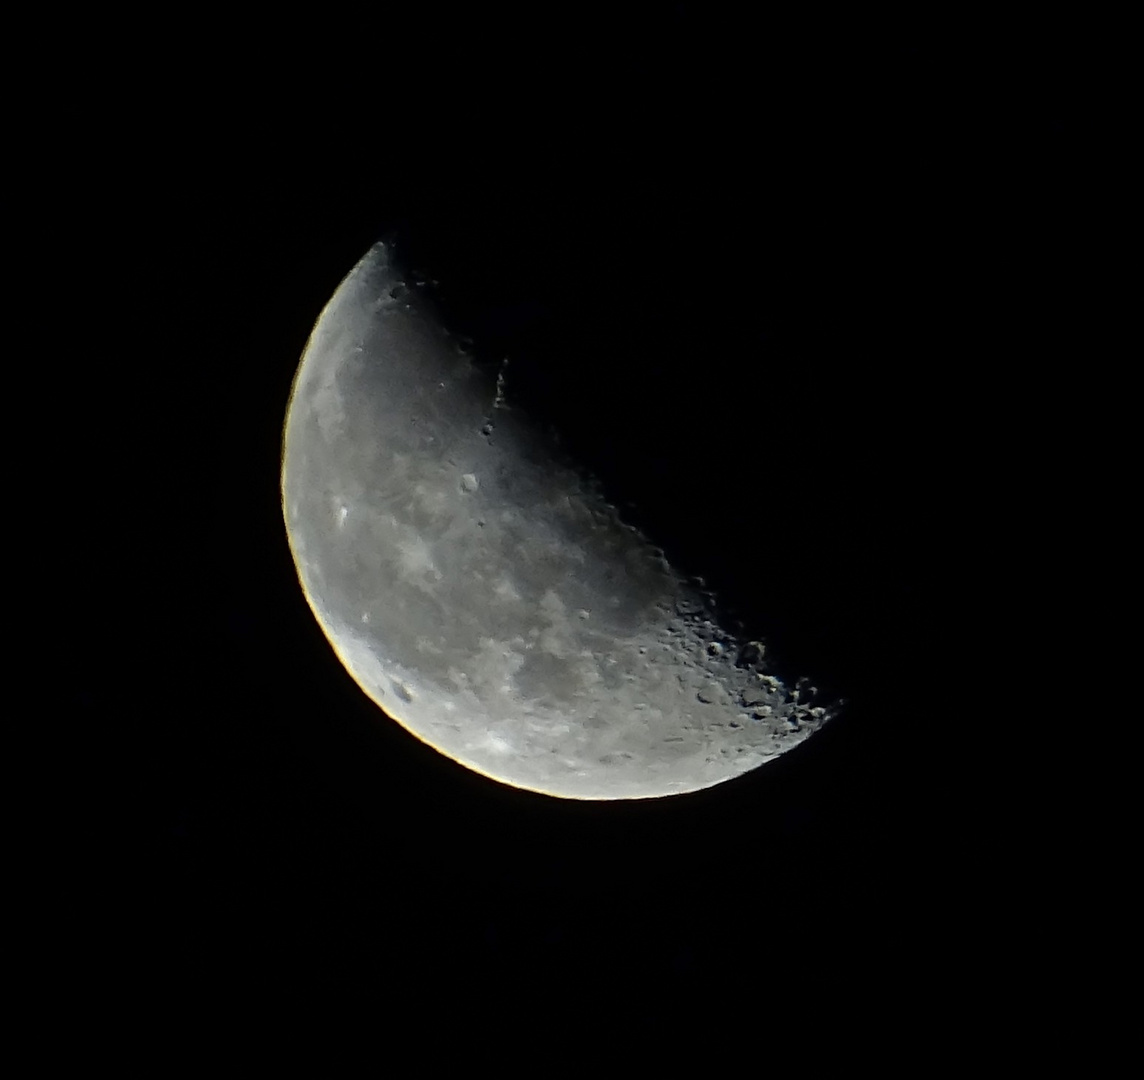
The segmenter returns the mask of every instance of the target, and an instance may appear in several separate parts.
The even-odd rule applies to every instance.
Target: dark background
[[[947,715],[964,697],[964,663],[945,659],[962,620],[956,597],[989,528],[961,468],[986,438],[978,410],[996,368],[989,313],[1020,292],[1002,271],[1011,250],[1044,238],[1027,224],[1039,194],[1002,167],[1014,154],[1051,159],[1056,106],[1003,91],[908,27],[759,28],[712,9],[667,5],[614,11],[555,8],[532,26],[487,9],[462,20],[445,9],[285,27],[265,38],[218,25],[154,40],[130,77],[115,76],[82,161],[116,176],[85,221],[121,262],[111,273],[148,373],[123,380],[127,422],[97,440],[111,450],[117,484],[92,496],[91,520],[108,523],[98,632],[80,663],[73,704],[95,732],[123,730],[92,827],[91,892],[104,901],[93,937],[142,994],[162,1001],[259,1000],[319,985],[368,1005],[401,985],[408,993],[522,1000],[569,987],[652,989],[724,1002],[745,990],[776,1011],[836,1003],[869,1013],[875,984],[899,1007],[923,1011],[909,988],[942,985],[984,884],[964,836],[939,828],[951,745],[973,744]],[[558,430],[566,446],[684,570],[703,575],[770,646],[783,675],[807,674],[849,707],[816,738],[754,774],[703,793],[650,803],[585,805],[509,790],[452,764],[384,718],[340,667],[307,609],[290,560],[278,499],[280,439],[291,380],[313,322],[341,279],[379,237],[391,238],[408,268],[436,281],[442,316],[490,365],[509,355],[509,394]]]

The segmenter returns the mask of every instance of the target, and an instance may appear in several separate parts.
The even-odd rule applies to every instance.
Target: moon
[[[378,243],[352,270],[321,313],[302,356],[288,405],[283,441],[281,492],[286,531],[303,593],[332,648],[365,694],[409,732],[468,769],[509,785],[562,798],[594,800],[648,799],[704,789],[753,770],[802,742],[832,718],[806,679],[789,686],[768,670],[763,643],[740,640],[720,625],[717,599],[673,569],[654,542],[632,527],[532,418],[506,400],[507,367],[494,375],[478,364],[437,321],[429,298],[395,268],[393,249]]]

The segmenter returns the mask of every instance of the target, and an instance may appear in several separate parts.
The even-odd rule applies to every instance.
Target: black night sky
[[[967,524],[948,417],[974,380],[957,312],[993,302],[978,277],[966,284],[984,203],[991,142],[954,69],[936,62],[926,40],[766,35],[679,4],[617,20],[567,11],[528,31],[484,13],[440,36],[431,18],[292,31],[290,47],[210,35],[203,65],[172,64],[157,45],[149,77],[128,87],[102,138],[104,155],[130,154],[129,200],[145,197],[153,225],[132,236],[130,257],[155,378],[120,459],[132,484],[131,572],[146,580],[140,618],[123,609],[116,667],[95,644],[76,707],[129,721],[110,822],[97,837],[102,942],[140,986],[181,1001],[263,995],[306,984],[526,997],[552,986],[665,987],[696,996],[749,982],[757,997],[800,1002],[862,1000],[871,980],[931,979],[953,946],[933,917],[967,882],[955,872],[964,853],[934,832],[927,810],[945,797],[931,730],[944,696],[922,672],[943,646],[921,614],[949,598],[951,557]],[[343,671],[313,620],[294,575],[278,501],[280,439],[288,392],[311,325],[339,282],[377,238],[392,238],[408,267],[438,281],[442,315],[490,365],[509,355],[516,401],[543,417],[675,562],[724,594],[789,675],[806,674],[851,704],[821,735],[755,774],[699,794],[645,804],[572,804],[502,787],[448,762],[385,718]],[[163,124],[148,128],[127,108],[147,87],[163,105]],[[329,52],[336,40],[353,42],[343,63]]]

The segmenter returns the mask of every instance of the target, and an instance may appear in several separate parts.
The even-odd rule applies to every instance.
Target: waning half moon
[[[759,643],[740,642],[720,628],[705,597],[599,495],[590,478],[560,460],[550,443],[518,409],[504,409],[499,380],[477,366],[438,323],[429,306],[393,267],[391,250],[379,243],[349,275],[319,317],[301,361],[288,409],[283,447],[282,498],[288,537],[304,594],[334,650],[357,683],[389,716],[446,756],[504,784],[566,798],[607,800],[657,797],[710,787],[759,766],[800,742],[830,718],[804,681],[792,689],[764,670]]]

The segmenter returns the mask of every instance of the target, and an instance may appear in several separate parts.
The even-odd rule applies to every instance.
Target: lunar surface
[[[529,416],[505,401],[504,379],[478,365],[438,323],[428,299],[394,269],[391,250],[379,243],[348,276],[319,317],[299,366],[287,415],[283,447],[282,498],[288,536],[303,592],[333,649],[361,688],[389,717],[457,763],[509,785],[566,798],[607,800],[658,797],[710,787],[762,765],[802,741],[831,718],[805,679],[790,687],[768,671],[762,643],[738,640],[720,627],[715,599],[672,569],[650,539],[627,525],[584,473],[565,460]]]

